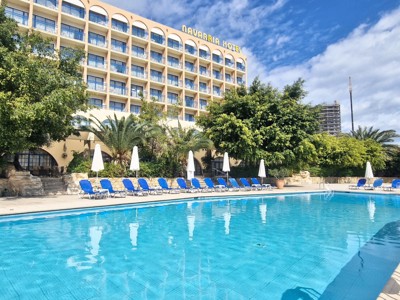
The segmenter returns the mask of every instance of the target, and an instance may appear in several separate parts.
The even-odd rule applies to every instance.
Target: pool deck
[[[261,195],[269,195],[287,193],[305,192],[338,191],[370,193],[395,194],[400,195],[400,191],[366,190],[362,189],[358,190],[349,190],[349,184],[330,184],[325,187],[318,184],[306,184],[286,186],[282,189],[274,189],[271,191],[266,190],[258,191],[236,191],[219,193],[215,192],[191,193],[168,194],[141,196],[128,196],[124,198],[89,199],[85,198],[81,198],[77,195],[59,195],[39,197],[0,197],[0,216],[9,215],[60,210],[82,208],[109,206],[127,204],[144,203],[158,201],[164,201],[180,199],[186,199],[195,197],[220,196]],[[400,265],[399,265],[381,293],[378,298],[379,300],[400,299]]]

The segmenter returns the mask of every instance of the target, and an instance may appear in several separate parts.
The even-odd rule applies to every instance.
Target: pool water
[[[375,299],[400,261],[400,197],[391,195],[356,194],[340,193],[326,194],[316,193],[258,197],[217,198],[87,210],[0,218],[0,299],[287,299]]]

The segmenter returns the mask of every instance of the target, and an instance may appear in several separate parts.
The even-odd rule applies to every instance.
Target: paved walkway
[[[251,191],[229,192],[219,193],[215,192],[199,193],[188,193],[138,196],[128,196],[124,198],[90,199],[83,199],[76,195],[60,195],[40,197],[23,198],[19,197],[0,197],[0,215],[7,215],[20,214],[32,212],[39,212],[68,209],[105,206],[109,206],[123,204],[142,203],[156,201],[165,201],[170,200],[191,198],[200,196],[202,197],[224,195],[224,196],[233,195],[255,195],[274,194],[304,192],[319,192],[327,190],[352,192],[394,194],[400,194],[400,191],[389,192],[379,190],[375,191],[365,190],[349,190],[348,184],[330,184],[323,186],[316,184],[298,184],[300,185],[285,186],[284,190],[275,189],[271,191]],[[391,299],[400,299],[400,264],[388,282],[378,299],[382,300]]]

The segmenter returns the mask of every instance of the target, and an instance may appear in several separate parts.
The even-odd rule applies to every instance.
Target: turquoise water
[[[305,194],[257,197],[200,199],[185,202],[109,208],[76,212],[0,218],[0,299],[287,299],[375,299],[400,260],[399,227],[400,197],[391,196],[336,193],[332,195],[318,194]]]

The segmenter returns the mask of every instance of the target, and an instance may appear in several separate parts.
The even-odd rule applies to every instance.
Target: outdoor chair
[[[249,189],[243,186],[243,187],[239,185],[235,178],[229,178],[229,181],[233,189],[238,190],[249,190]]]
[[[138,183],[142,191],[147,192],[151,194],[162,194],[163,192],[161,188],[154,188],[149,186],[146,179],[142,178],[139,178],[138,181]]]
[[[367,181],[365,178],[360,178],[362,179],[359,179],[356,185],[349,185],[349,189],[359,189],[365,186]]]
[[[229,187],[224,178],[219,177],[218,179],[217,177],[217,180],[218,184],[222,186],[229,191],[236,191],[240,190],[238,188],[230,187]]]
[[[270,184],[264,184],[266,183],[261,184],[258,180],[257,178],[251,178],[252,186],[255,187],[263,189],[272,189],[272,185]]]
[[[192,186],[188,187],[184,178],[177,178],[176,180],[178,185],[181,190],[181,191],[188,192],[195,192],[196,190],[191,187]]]
[[[127,193],[133,195],[141,196],[149,194],[147,193],[149,192],[144,192],[140,190],[135,188],[134,185],[131,180],[127,178],[123,178],[122,181],[123,184],[125,188]]]
[[[260,190],[262,189],[261,185],[259,186],[254,186],[250,185],[250,184],[246,178],[241,178],[239,179],[241,183],[243,186],[244,187],[248,190]]]
[[[110,196],[113,197],[126,197],[127,194],[125,190],[114,190],[114,189],[110,180],[108,179],[101,179],[100,182],[102,189],[107,190],[108,190]]]
[[[168,193],[180,193],[180,189],[178,188],[173,188],[169,186],[167,180],[164,178],[158,178],[158,183],[161,188],[163,192]]]
[[[107,198],[109,193],[105,190],[95,191],[91,183],[88,179],[83,179],[79,181],[79,183],[81,188],[81,192],[79,194],[81,198],[85,196],[85,195],[89,196],[89,199],[96,198],[94,199],[103,198]]]
[[[392,191],[398,189],[400,189],[400,179],[394,179],[390,185],[384,186],[383,185],[383,190],[388,191]]]
[[[221,192],[227,190],[222,186],[218,185],[214,185],[214,184],[211,178],[206,178],[208,177],[204,178],[204,182],[206,185],[209,191],[216,191]]]
[[[203,192],[207,192],[209,191],[208,187],[202,187],[199,180],[196,178],[192,178],[191,181],[192,187],[196,190]]]
[[[383,179],[381,178],[376,179],[373,183],[372,186],[364,186],[364,188],[365,190],[369,190],[382,189],[383,181]]]

